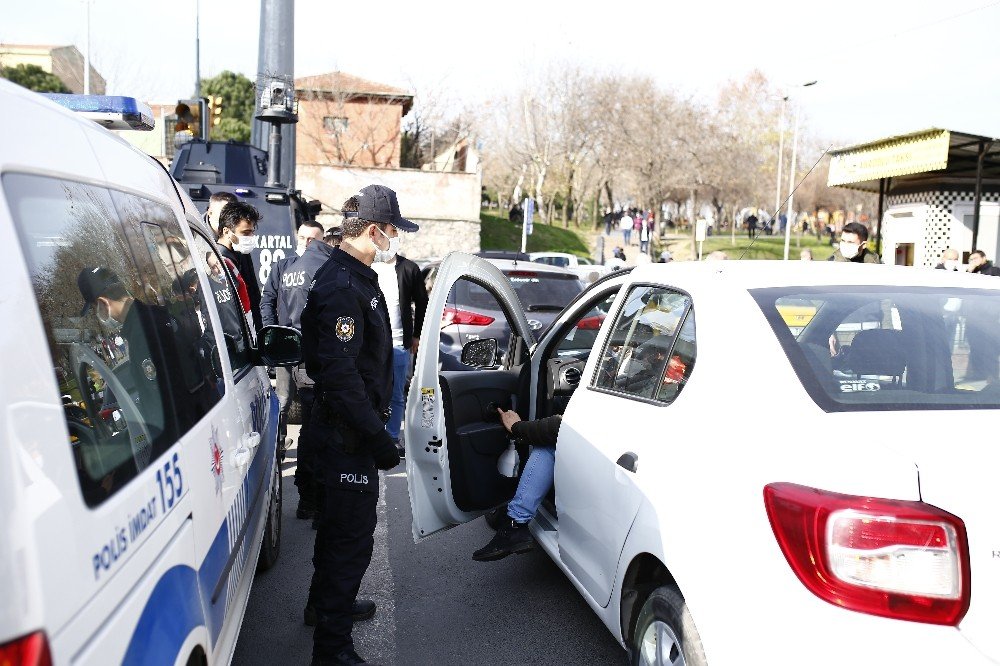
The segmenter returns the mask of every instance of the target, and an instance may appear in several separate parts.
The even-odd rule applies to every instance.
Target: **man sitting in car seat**
[[[502,506],[487,515],[486,520],[497,532],[491,541],[484,547],[474,552],[473,559],[479,561],[499,560],[511,554],[520,554],[533,549],[534,543],[528,529],[528,524],[534,517],[539,505],[553,484],[556,440],[561,422],[561,414],[530,421],[522,421],[516,411],[497,409],[506,430],[526,444],[531,445],[532,449],[519,480],[515,495],[506,506]]]

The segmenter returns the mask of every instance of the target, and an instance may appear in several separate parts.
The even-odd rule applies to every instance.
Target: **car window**
[[[126,230],[126,235],[134,245],[133,254],[140,273],[143,277],[146,301],[166,308],[172,318],[170,337],[176,347],[176,370],[179,386],[173,391],[175,415],[182,430],[186,431],[204,416],[219,400],[225,390],[214,331],[204,309],[204,304],[198,301],[199,281],[188,246],[173,211],[166,206],[129,194],[112,191],[112,197]]]
[[[216,303],[222,327],[226,350],[234,375],[238,375],[244,370],[251,367],[251,356],[242,308],[235,282],[235,269],[222,257],[218,254],[214,246],[198,233],[193,233],[195,248],[193,259],[207,275],[212,297]]]
[[[172,312],[156,298],[145,274],[135,262],[133,252],[140,241],[130,238],[121,224],[111,195],[107,189],[45,177],[6,173],[2,182],[30,273],[34,294],[49,346],[68,431],[68,437],[85,503],[94,507],[119,490],[174,443],[181,432],[173,403],[188,399],[184,376],[177,371],[182,350],[174,336],[180,327]]]
[[[814,400],[826,411],[1000,408],[1000,302],[994,290],[846,286],[817,289],[764,289],[751,292],[767,316],[799,378]],[[798,332],[786,321],[789,307],[799,307],[806,301],[814,308],[807,326]]]
[[[588,358],[595,343],[597,335],[618,293],[619,289],[615,288],[602,297],[567,329],[561,340],[555,347],[557,356],[562,357],[570,356],[581,360]]]
[[[454,283],[441,318],[440,341],[440,356],[443,370],[460,370],[471,369],[460,361],[463,346],[472,340],[493,338],[498,341],[500,365],[506,359],[511,338],[512,327],[498,299],[490,289],[465,278],[461,278]]]
[[[647,399],[671,402],[684,386],[693,368],[694,352],[694,326],[692,313],[690,325],[685,321],[692,309],[689,296],[661,287],[637,286],[629,292],[614,323],[603,352],[593,383],[594,387]],[[683,329],[685,334],[678,336],[678,331]]]

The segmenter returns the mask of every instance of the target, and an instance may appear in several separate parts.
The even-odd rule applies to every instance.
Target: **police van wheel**
[[[296,425],[302,425],[302,405],[300,400],[296,397],[295,399],[291,400],[288,406],[288,411],[286,420],[287,424]]]
[[[267,570],[275,564],[278,558],[280,550],[282,499],[282,479],[280,462],[276,459],[273,469],[273,476],[269,498],[269,504],[267,517],[258,564],[258,571]]]

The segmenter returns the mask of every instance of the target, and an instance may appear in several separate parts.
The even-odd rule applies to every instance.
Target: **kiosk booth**
[[[958,250],[964,265],[971,250],[982,249],[990,260],[996,260],[1000,247],[1000,140],[987,137],[941,129],[930,129],[831,151],[832,158],[827,184],[879,193],[875,233],[876,248],[886,264],[933,267],[939,262],[942,252],[949,247]]]

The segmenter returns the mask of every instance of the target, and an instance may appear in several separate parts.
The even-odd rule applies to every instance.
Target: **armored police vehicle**
[[[273,565],[280,551],[281,477],[276,444],[277,402],[263,366],[296,364],[300,354],[297,331],[269,326],[252,338],[232,278],[189,195],[158,163],[85,115],[112,129],[152,125],[150,110],[128,98],[61,97],[60,101],[88,114],[74,113],[41,96],[0,79],[0,127],[8,128],[0,144],[0,321],[0,434],[0,664],[227,664],[232,657],[255,570]]]

